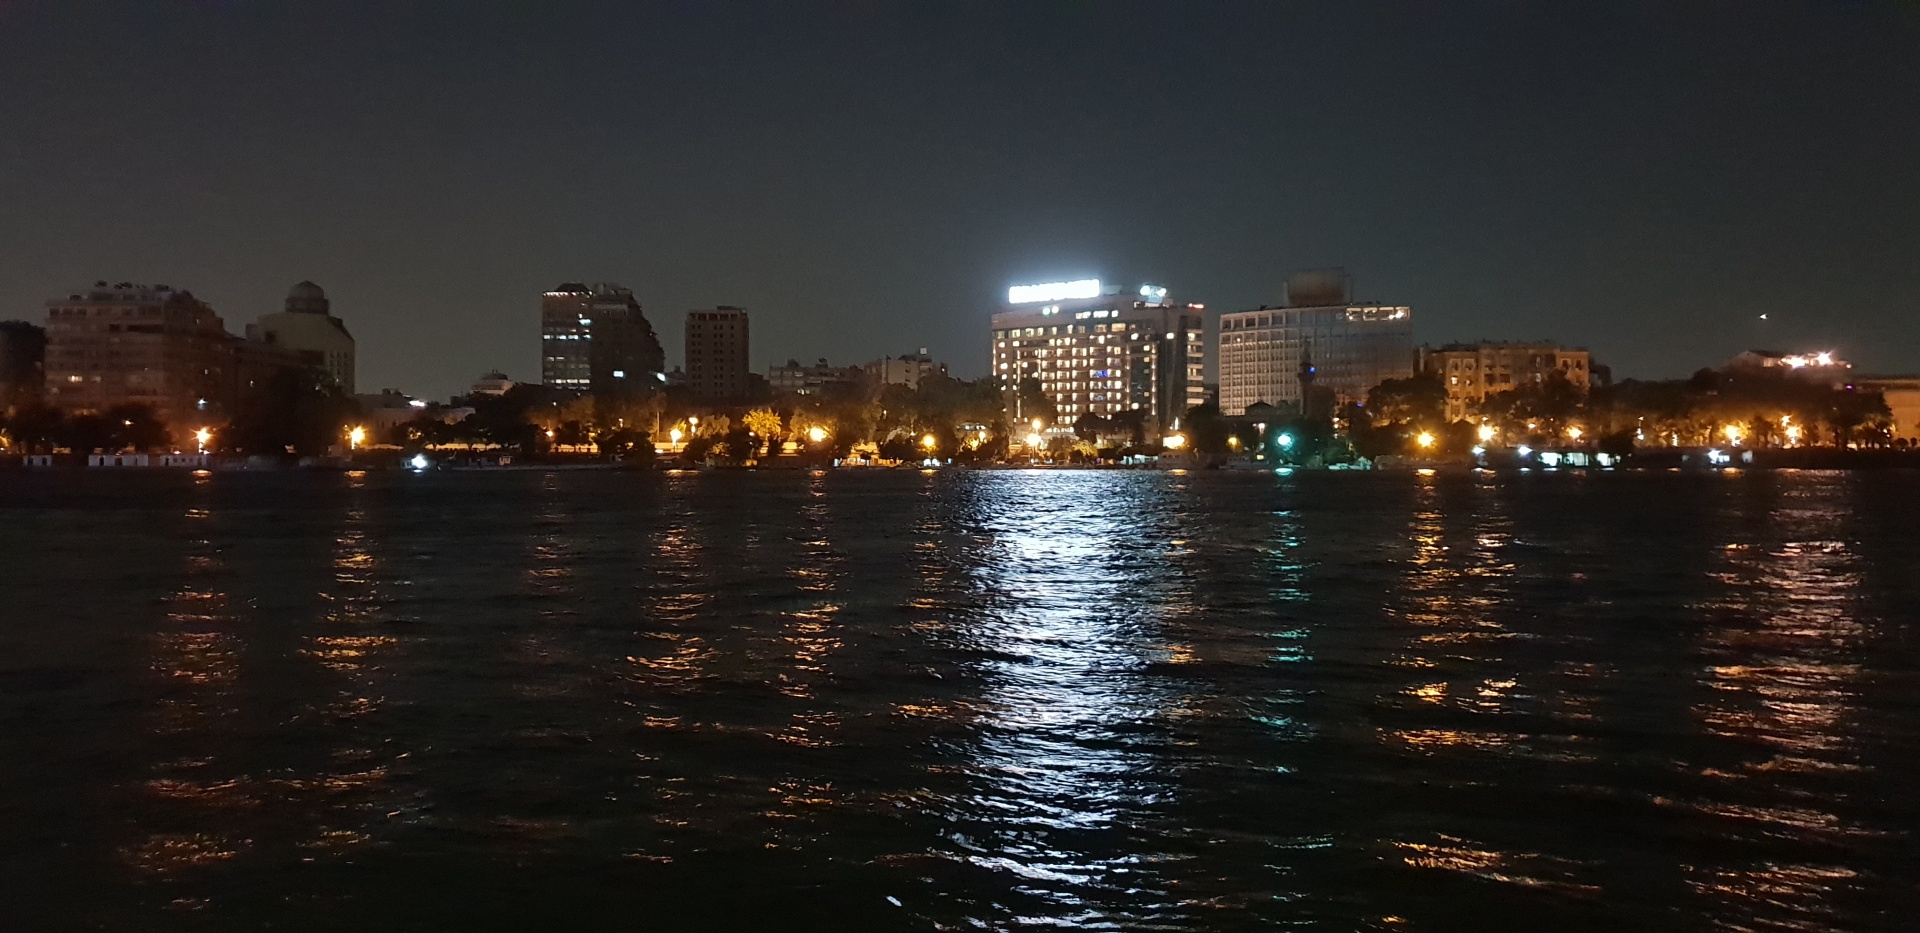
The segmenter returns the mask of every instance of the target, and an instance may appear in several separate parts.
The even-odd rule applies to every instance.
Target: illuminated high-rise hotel
[[[992,318],[992,356],[995,376],[1014,400],[1008,413],[1020,421],[1028,417],[1017,405],[1021,382],[1032,378],[1054,406],[1058,424],[1069,424],[1086,413],[1109,417],[1142,410],[1152,430],[1172,430],[1189,407],[1205,402],[1203,305],[1168,302],[1166,288],[1149,284],[1127,289],[1103,286],[1097,279],[1012,287],[1006,307]]]

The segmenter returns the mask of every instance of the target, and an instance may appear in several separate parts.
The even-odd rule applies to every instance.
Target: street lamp
[[[937,445],[937,440],[934,434],[928,433],[921,438],[921,445],[930,452],[934,450]]]
[[[194,437],[198,448],[198,452],[204,454],[211,439],[212,433],[208,427],[201,427],[195,432]]]
[[[1577,442],[1583,435],[1583,430],[1576,426],[1568,428],[1567,433],[1570,439]]]
[[[347,433],[350,449],[350,451],[356,449],[365,441],[366,432],[363,426],[354,426]]]
[[[828,438],[828,433],[822,426],[816,425],[810,428],[807,432],[807,436],[810,442],[817,444],[822,443]]]
[[[669,430],[670,443],[678,444],[683,436],[683,432],[677,427]]]
[[[1435,441],[1434,435],[1429,432],[1422,431],[1416,438],[1416,444],[1423,449],[1432,447]]]
[[[1496,429],[1490,424],[1483,424],[1478,429],[1478,438],[1483,442],[1491,442],[1495,437],[1497,433]]]
[[[1170,450],[1178,450],[1187,445],[1187,439],[1185,436],[1178,434],[1172,434],[1163,438],[1163,446]]]

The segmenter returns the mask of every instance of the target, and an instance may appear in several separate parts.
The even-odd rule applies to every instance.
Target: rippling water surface
[[[1616,929],[1911,930],[1920,896],[1920,477],[1906,474],[1276,475],[1113,472],[549,474],[0,474],[0,728],[0,927],[152,929],[557,928],[588,929]]]

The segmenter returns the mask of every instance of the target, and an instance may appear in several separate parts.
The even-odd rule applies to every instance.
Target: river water
[[[1452,476],[1115,472],[281,473],[202,474],[0,473],[0,735],[0,929],[1272,929],[1912,930],[1920,892],[1920,475],[1893,472]]]

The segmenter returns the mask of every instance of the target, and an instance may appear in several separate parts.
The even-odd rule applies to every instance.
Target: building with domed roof
[[[321,287],[310,281],[302,281],[292,287],[281,312],[262,316],[245,330],[249,340],[307,355],[347,394],[354,394],[356,343],[341,319],[330,314],[330,303]]]

